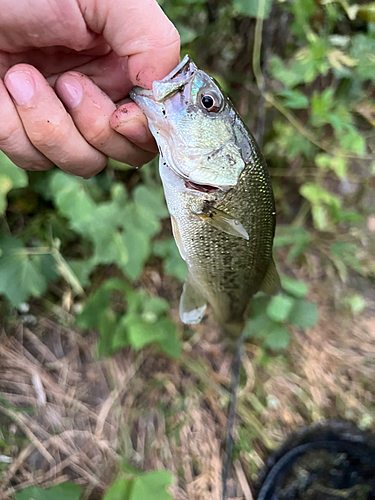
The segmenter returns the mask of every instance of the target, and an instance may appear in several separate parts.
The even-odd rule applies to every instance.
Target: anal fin
[[[215,227],[215,228],[233,236],[240,237],[249,240],[249,236],[246,230],[240,221],[237,219],[216,208],[207,206],[200,212],[195,212],[195,214],[201,219]]]
[[[196,324],[200,322],[205,312],[207,306],[207,302],[205,298],[201,294],[201,293],[194,288],[191,283],[188,276],[187,280],[185,282],[183,287],[183,291],[180,300],[180,304],[179,309],[180,317],[183,323],[188,324]]]
[[[274,295],[281,290],[281,286],[280,279],[273,259],[271,259],[270,263],[262,283],[260,289],[260,290],[269,295]]]

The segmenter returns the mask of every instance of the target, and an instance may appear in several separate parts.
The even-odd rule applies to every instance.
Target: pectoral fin
[[[177,246],[180,254],[183,260],[185,261],[186,259],[186,255],[184,247],[177,223],[174,217],[171,214],[170,219],[171,217],[172,232]]]
[[[262,283],[260,289],[260,290],[269,295],[274,295],[280,290],[281,286],[280,279],[273,259],[271,259],[270,263]]]
[[[249,240],[249,236],[247,232],[241,222],[237,219],[218,209],[210,207],[205,207],[201,212],[197,212],[194,214],[206,222],[214,226],[215,228],[233,236],[240,237]]]
[[[183,323],[188,324],[196,324],[200,322],[205,312],[207,306],[207,302],[205,298],[193,287],[190,281],[189,276],[185,282],[183,287],[183,291],[180,300],[180,304],[179,309],[180,317]]]

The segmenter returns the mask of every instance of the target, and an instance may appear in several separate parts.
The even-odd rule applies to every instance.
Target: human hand
[[[153,80],[161,79],[178,64],[180,45],[177,31],[154,0],[24,0],[0,0],[1,15],[0,20],[0,149],[17,165],[28,170],[48,170],[55,164],[66,171],[87,178],[99,172],[105,167],[108,157],[139,167],[153,158],[157,149],[147,126],[147,120],[138,107],[127,97],[133,84],[150,89]],[[116,111],[115,101],[121,105]]]

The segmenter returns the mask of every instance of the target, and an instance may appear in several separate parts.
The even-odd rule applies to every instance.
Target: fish
[[[161,80],[153,82],[152,90],[134,86],[130,95],[146,116],[150,130],[156,141],[160,154],[159,171],[171,220],[173,235],[181,256],[186,261],[188,276],[183,286],[179,310],[182,322],[186,324],[196,324],[202,321],[209,303],[217,322],[233,337],[239,337],[244,326],[248,306],[252,297],[259,291],[274,295],[280,289],[280,281],[272,255],[276,213],[272,185],[265,161],[255,140],[228,97],[213,78],[197,67],[187,54],[177,67]]]

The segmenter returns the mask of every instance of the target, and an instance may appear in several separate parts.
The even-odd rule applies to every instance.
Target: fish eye
[[[201,94],[201,102],[203,106],[207,111],[212,112],[217,112],[221,109],[222,103],[222,99],[220,95],[213,91],[207,91]]]

